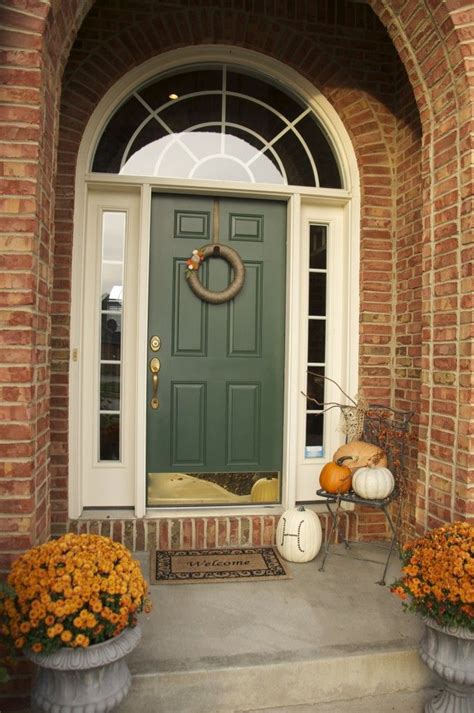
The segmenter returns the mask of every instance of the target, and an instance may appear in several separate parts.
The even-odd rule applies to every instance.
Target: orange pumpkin
[[[385,454],[377,445],[362,441],[352,441],[339,447],[332,457],[336,463],[340,458],[346,458],[346,464],[353,472],[358,468],[370,466],[387,467],[387,459]]]
[[[334,462],[328,462],[322,469],[320,475],[320,487],[328,493],[337,494],[342,494],[346,493],[350,490],[352,482],[352,472],[350,468],[343,464],[347,457],[343,457]]]

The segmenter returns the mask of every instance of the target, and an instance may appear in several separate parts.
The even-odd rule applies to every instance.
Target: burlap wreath
[[[234,271],[234,276],[232,281],[226,289],[216,292],[208,289],[201,284],[197,270],[188,275],[188,282],[195,295],[204,301],[213,304],[220,304],[231,300],[241,291],[245,278],[245,267],[238,253],[231,247],[214,243],[210,243],[198,249],[203,255],[203,261],[209,257],[218,257],[227,261]]]

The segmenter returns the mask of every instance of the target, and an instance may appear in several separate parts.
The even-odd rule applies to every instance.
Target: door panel
[[[206,352],[208,340],[208,311],[204,303],[197,299],[187,284],[185,276],[186,263],[181,259],[173,261],[172,312],[172,356],[206,356]],[[205,278],[208,267],[204,264],[201,268]]]
[[[212,198],[180,196],[154,196],[152,202],[149,307],[149,343],[154,334],[161,338],[160,350],[154,354],[149,348],[149,360],[156,355],[160,361],[158,388],[159,409],[151,409],[152,381],[148,371],[147,468],[148,474],[190,473],[281,472],[283,416],[286,231],[286,204],[279,202],[219,198],[217,207]],[[186,261],[194,250],[211,241],[216,230],[220,244],[228,244],[238,251],[246,267],[245,283],[240,293],[231,302],[215,305],[202,302],[191,290],[185,278]],[[227,261],[210,257],[200,266],[199,277],[205,286],[216,292],[226,288],[233,276]]]
[[[240,468],[244,466],[258,466],[260,462],[260,425],[261,419],[260,398],[261,384],[228,384],[226,396],[227,404],[227,449],[226,466],[236,465]]]
[[[205,446],[206,424],[205,414],[206,400],[206,383],[171,383],[171,440],[172,444],[171,463],[176,466],[184,465],[205,466]]]
[[[241,291],[240,299],[229,302],[229,316],[228,321],[229,343],[228,356],[243,356],[261,358],[262,316],[263,263],[253,264],[246,261],[246,289]]]

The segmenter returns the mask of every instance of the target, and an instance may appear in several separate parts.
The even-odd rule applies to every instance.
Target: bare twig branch
[[[357,402],[349,396],[336,381],[331,378],[308,370],[308,374],[320,379],[329,381],[337,386],[337,387],[348,400],[357,408]],[[336,404],[341,407],[343,407],[339,404]]]
[[[334,408],[339,408],[342,410],[353,407],[345,406],[336,402],[331,402],[323,403],[325,402],[320,402],[316,399],[308,396],[304,391],[299,392],[304,396],[310,401],[320,406],[327,407],[322,410],[321,413],[326,413]]]
[[[300,393],[305,396],[308,400],[318,405],[319,406],[327,406],[343,408],[347,408],[348,407],[343,405],[337,402],[319,402],[316,398],[312,397],[311,397],[307,394],[305,392],[301,391]]]

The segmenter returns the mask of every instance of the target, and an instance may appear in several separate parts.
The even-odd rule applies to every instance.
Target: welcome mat
[[[292,578],[274,546],[259,548],[242,548],[203,550],[165,551],[154,551],[151,555],[151,584],[208,583],[235,581],[254,581],[285,579]]]

